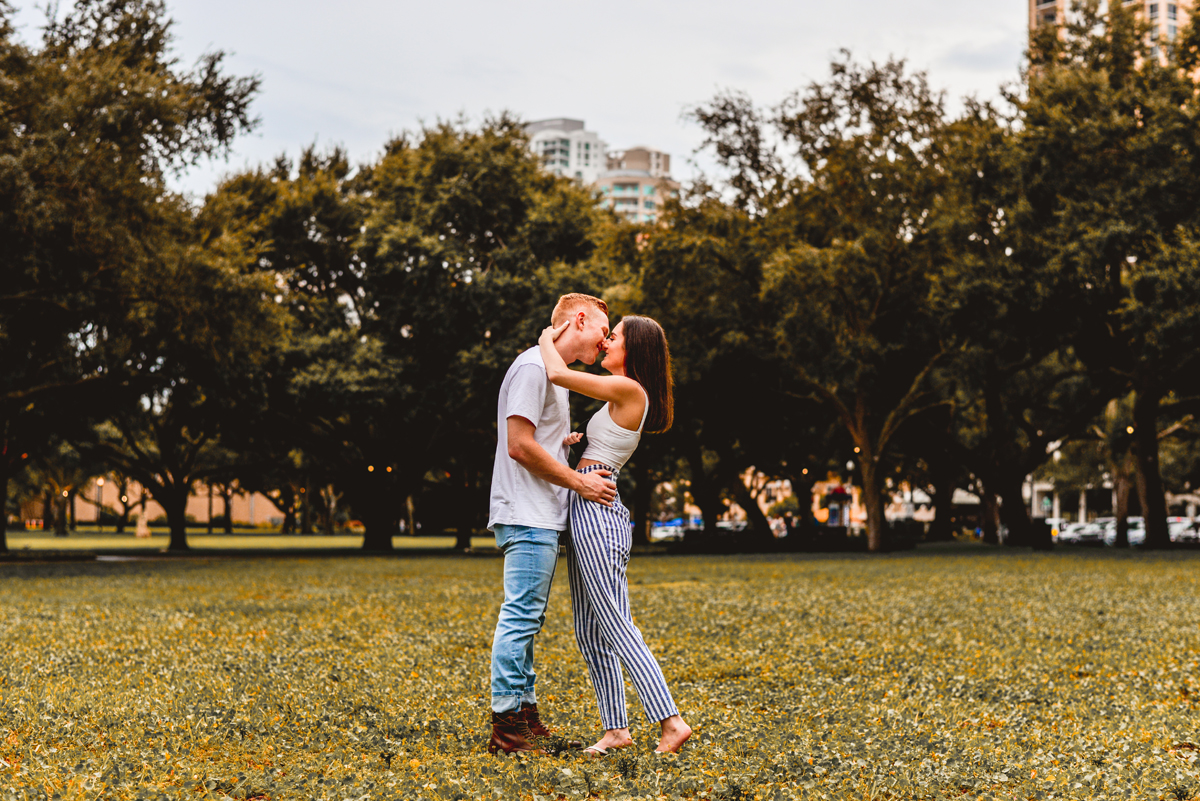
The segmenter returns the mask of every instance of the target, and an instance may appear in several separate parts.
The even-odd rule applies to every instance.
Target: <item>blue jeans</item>
[[[492,709],[496,712],[505,712],[519,708],[520,703],[535,703],[534,638],[544,624],[550,589],[558,559],[559,531],[522,526],[496,524],[494,528],[497,545],[504,554],[504,597],[495,631],[492,652]]]

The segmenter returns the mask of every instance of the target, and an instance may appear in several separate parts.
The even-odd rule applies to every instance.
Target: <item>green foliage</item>
[[[1103,12],[1096,0],[1078,3],[1075,19],[1056,37],[1033,42],[1027,99],[1021,103],[1021,125],[1011,138],[1018,179],[1020,210],[1014,222],[1032,245],[1029,256],[1047,265],[1046,280],[1064,288],[1062,295],[1080,321],[1072,333],[1076,353],[1091,369],[1117,376],[1134,395],[1132,448],[1147,519],[1147,544],[1160,548],[1168,543],[1158,447],[1162,400],[1173,391],[1196,394],[1197,310],[1191,301],[1200,291],[1194,244],[1200,229],[1199,138],[1194,121],[1200,101],[1193,78],[1183,67],[1190,63],[1189,32],[1182,48],[1165,62],[1150,50],[1145,25],[1120,3]]]
[[[20,45],[10,24],[11,7],[0,7],[0,58],[5,78],[0,87],[6,122],[0,134],[0,266],[0,416],[5,434],[3,483],[15,465],[12,455],[44,448],[51,431],[78,437],[88,411],[100,415],[119,403],[127,382],[143,378],[154,384],[154,360],[111,359],[111,353],[141,342],[142,352],[163,343],[164,312],[179,312],[178,304],[160,305],[177,265],[196,261],[187,251],[187,211],[165,188],[164,173],[227,151],[235,134],[254,126],[247,109],[258,79],[237,79],[221,73],[221,53],[206,54],[192,72],[180,69],[170,51],[170,23],[162,3],[151,0],[80,0],[62,19],[49,21],[40,48]],[[220,299],[221,291],[208,295],[209,279],[182,283],[198,293],[192,308]],[[183,314],[174,318],[175,330],[190,329]],[[147,324],[159,330],[147,343]]]
[[[883,546],[883,472],[896,433],[913,417],[937,401],[927,386],[928,376],[953,342],[938,336],[930,300],[931,281],[945,268],[952,255],[934,233],[940,222],[939,198],[948,180],[943,158],[946,121],[941,97],[930,90],[923,74],[908,74],[902,61],[859,66],[845,54],[832,64],[829,82],[814,84],[769,113],[745,109],[745,99],[726,94],[695,114],[709,129],[709,139],[723,165],[733,173],[729,184],[737,191],[758,193],[741,204],[756,210],[766,234],[755,243],[762,270],[761,301],[774,336],[779,368],[793,391],[813,397],[841,422],[860,456],[873,550]],[[763,143],[776,138],[789,152],[787,159],[767,152]]]
[[[229,178],[208,201],[200,219],[213,243],[228,238],[242,242],[252,256],[247,267],[273,277],[277,305],[288,313],[297,335],[276,351],[278,378],[269,385],[271,418],[257,443],[262,459],[282,466],[298,443],[306,454],[291,472],[260,473],[275,492],[297,484],[334,482],[367,527],[368,548],[388,548],[408,496],[419,506],[427,532],[449,524],[466,536],[481,525],[495,444],[494,396],[513,356],[534,343],[558,295],[572,290],[600,294],[604,285],[589,260],[602,218],[588,192],[543,172],[529,152],[523,130],[515,120],[503,115],[472,129],[464,122],[439,124],[392,141],[379,161],[352,171],[339,150],[323,156],[306,149],[295,168],[282,158],[271,168]]]

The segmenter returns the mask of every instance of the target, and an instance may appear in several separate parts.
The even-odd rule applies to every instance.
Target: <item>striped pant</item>
[[[570,498],[571,533],[568,554],[568,565],[576,640],[585,661],[597,698],[602,723],[605,729],[627,728],[627,721],[622,664],[629,673],[648,718],[655,723],[678,713],[662,672],[631,616],[626,572],[631,546],[630,515],[618,497],[611,508],[586,500],[572,492]],[[596,465],[584,468],[581,473],[606,468]]]

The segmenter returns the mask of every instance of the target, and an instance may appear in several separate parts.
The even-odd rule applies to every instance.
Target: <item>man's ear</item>
[[[575,327],[580,330],[583,330],[586,324],[586,312],[581,311],[576,313],[575,318]]]

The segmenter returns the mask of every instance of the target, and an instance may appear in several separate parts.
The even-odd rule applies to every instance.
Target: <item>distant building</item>
[[[624,151],[614,151],[608,154],[607,163],[607,170],[644,170],[654,177],[670,177],[670,154],[644,147],[635,147]]]
[[[539,157],[543,166],[556,175],[571,178],[586,184],[593,184],[607,168],[607,157],[606,146],[597,133],[585,130],[584,121],[566,118],[553,118],[529,123],[524,127],[530,139],[531,150]]]
[[[1166,2],[1146,0],[1113,0],[1113,1],[1138,6],[1152,27],[1151,36],[1161,43],[1169,43],[1175,40],[1179,31],[1187,22],[1193,7],[1193,0],[1177,0],[1173,2]],[[1029,0],[1029,27],[1031,32],[1040,25],[1051,24],[1062,24],[1071,0]],[[1156,54],[1160,45],[1155,45]]]
[[[597,133],[585,130],[584,121],[570,118],[553,118],[530,123],[525,126],[531,149],[548,171],[595,187],[602,195],[602,202],[627,220],[639,223],[656,222],[666,199],[678,196],[679,184],[670,178],[670,154],[645,147],[636,147],[610,153]]]
[[[656,222],[665,200],[678,196],[680,184],[670,178],[670,154],[644,147],[637,147],[613,153],[607,159],[608,170],[599,177],[596,184],[609,208],[631,222]]]

